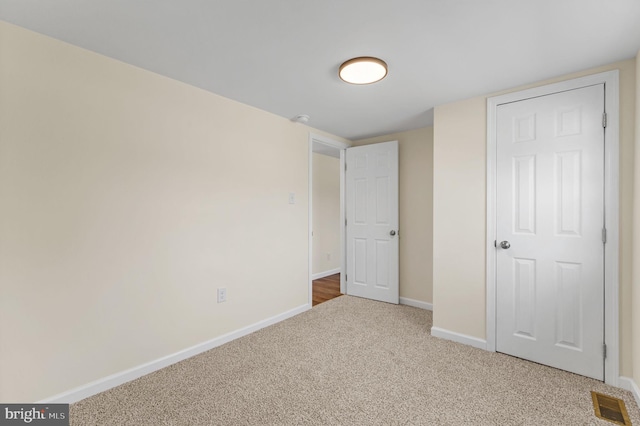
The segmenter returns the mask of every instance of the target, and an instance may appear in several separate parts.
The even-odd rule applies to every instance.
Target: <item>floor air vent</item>
[[[628,415],[624,402],[620,399],[612,397],[591,391],[595,414],[598,417],[620,425],[631,426],[631,422]]]

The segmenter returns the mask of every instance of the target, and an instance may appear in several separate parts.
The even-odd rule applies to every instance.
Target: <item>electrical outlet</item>
[[[226,301],[227,292],[226,288],[218,288],[217,291],[217,301],[218,303],[222,303]]]

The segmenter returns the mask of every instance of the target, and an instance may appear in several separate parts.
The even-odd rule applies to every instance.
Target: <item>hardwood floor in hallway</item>
[[[340,292],[340,273],[318,279],[313,281],[312,302],[312,306],[313,306],[342,295]]]

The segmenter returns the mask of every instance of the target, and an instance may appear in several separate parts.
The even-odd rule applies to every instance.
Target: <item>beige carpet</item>
[[[590,392],[594,390],[624,399],[633,424],[640,425],[640,413],[630,393],[593,380],[500,354],[487,352],[430,336],[431,312],[405,306],[398,306],[345,296],[317,305],[310,311],[139,379],[71,405],[71,425],[494,425],[613,425],[594,416]]]

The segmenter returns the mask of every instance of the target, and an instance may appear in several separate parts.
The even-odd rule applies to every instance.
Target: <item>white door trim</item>
[[[606,383],[618,387],[619,369],[619,74],[618,70],[614,70],[489,98],[487,100],[487,222],[486,245],[486,324],[487,350],[496,351],[496,251],[494,245],[496,238],[496,157],[497,150],[496,139],[497,106],[503,104],[604,83],[605,87],[605,110],[607,114],[607,125],[605,133],[605,223],[607,230],[607,241],[605,247],[605,281],[604,300],[605,342],[607,349],[604,370]]]
[[[308,167],[309,171],[308,180],[309,185],[308,192],[308,270],[309,274],[308,283],[308,306],[312,307],[313,271],[312,273],[313,249],[313,242],[312,238],[313,224],[313,154],[313,146],[314,142],[329,146],[340,150],[340,221],[341,225],[340,230],[341,266],[340,271],[346,271],[346,252],[345,217],[345,163],[346,159],[345,152],[346,148],[350,147],[350,144],[342,142],[317,134],[309,133],[308,144]],[[340,292],[346,295],[346,287],[345,274],[342,273],[340,279]]]

